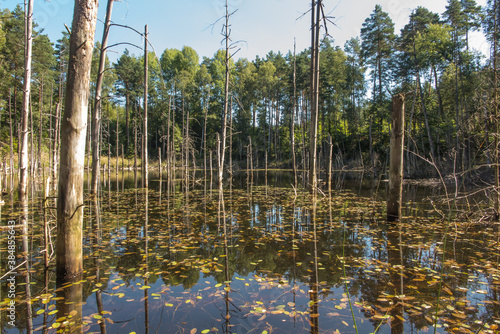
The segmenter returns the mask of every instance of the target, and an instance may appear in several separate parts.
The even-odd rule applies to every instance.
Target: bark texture
[[[390,145],[389,187],[387,198],[387,221],[395,221],[401,219],[402,186],[403,178],[403,158],[404,136],[404,94],[398,94],[393,97],[392,104],[392,131]]]
[[[65,280],[78,275],[83,272],[82,253],[83,192],[84,165],[87,124],[91,64],[98,5],[98,0],[75,0],[74,14],[70,42],[70,51],[66,90],[65,109],[61,124],[61,141],[58,192],[57,222],[56,269],[58,281]]]
[[[25,33],[25,67],[23,93],[23,104],[22,102],[23,109],[21,119],[20,147],[19,154],[19,168],[20,172],[19,189],[19,194],[22,201],[27,192],[28,172],[28,126],[30,110],[31,79],[32,45],[33,10],[33,1],[31,0],[28,3],[27,11],[25,19],[26,20]]]
[[[105,26],[103,35],[97,80],[96,87],[94,113],[92,123],[92,170],[91,193],[96,194],[98,189],[100,170],[100,143],[101,139],[100,136],[101,120],[102,98],[102,87],[104,75],[107,45],[111,20],[112,9],[114,0],[108,0],[107,6]]]

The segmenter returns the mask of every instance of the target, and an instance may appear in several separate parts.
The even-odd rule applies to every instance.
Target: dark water
[[[236,175],[231,191],[225,190],[223,203],[219,202],[219,194],[198,181],[187,193],[177,179],[175,193],[168,193],[168,183],[153,174],[148,190],[137,189],[133,173],[120,174],[118,178],[105,179],[98,205],[91,201],[86,202],[84,229],[84,276],[75,284],[56,291],[53,259],[47,272],[43,267],[43,235],[40,227],[43,216],[38,199],[29,208],[29,247],[30,285],[25,285],[27,273],[20,268],[16,279],[15,296],[16,313],[14,327],[8,323],[9,287],[6,278],[1,279],[1,333],[26,332],[27,294],[29,290],[34,329],[38,332],[72,331],[118,333],[353,333],[355,323],[359,333],[408,333],[433,332],[437,316],[436,332],[471,333],[497,333],[500,322],[500,250],[498,225],[481,223],[479,212],[483,209],[488,197],[480,196],[448,205],[443,201],[444,191],[441,187],[405,186],[404,220],[400,225],[388,224],[384,221],[385,182],[357,174],[336,175],[331,196],[321,196],[314,202],[306,192],[292,189],[293,178],[290,173],[276,172],[265,175],[261,172],[254,176],[252,186],[248,187],[246,174]],[[18,217],[16,205],[8,201],[2,209],[2,225]],[[8,233],[4,229],[1,235],[2,275],[7,272]],[[21,234],[17,232],[17,262],[22,263]],[[452,209],[454,220],[442,220],[440,212],[447,214],[447,207]],[[50,208],[45,217],[55,226]]]

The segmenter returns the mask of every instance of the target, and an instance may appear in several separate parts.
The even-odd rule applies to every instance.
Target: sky
[[[201,61],[203,57],[211,57],[221,48],[223,39],[221,32],[223,21],[225,0],[120,0],[113,3],[112,21],[117,24],[126,25],[143,32],[146,24],[148,25],[149,39],[159,58],[166,48],[180,49],[184,46],[190,46],[198,52]],[[229,0],[230,12],[234,12],[230,19],[232,41],[236,43],[238,51],[234,58],[247,58],[252,61],[257,56],[264,57],[271,51],[285,53],[293,49],[295,39],[298,53],[310,46],[310,14],[304,15],[310,7],[310,0]],[[343,46],[346,40],[360,35],[361,24],[372,14],[376,4],[380,4],[383,10],[388,13],[395,24],[396,34],[405,25],[412,10],[421,5],[436,13],[443,13],[447,4],[447,0],[324,0],[327,15],[331,16],[333,23],[328,26],[328,32],[333,37],[335,45]],[[53,42],[61,37],[61,31],[65,30],[64,24],[71,26],[74,0],[35,0],[34,5],[34,16],[36,21]],[[126,28],[115,26],[110,30],[109,45],[124,42],[142,46],[143,42],[138,34]],[[481,33],[474,33],[471,37],[471,47],[488,55],[489,47]],[[107,0],[100,0],[96,37],[96,42],[101,40]],[[139,55],[143,51],[130,45],[113,47],[108,56],[114,62],[127,47],[132,54]],[[17,0],[0,0],[0,9],[13,8],[18,4],[25,5]],[[487,0],[476,0],[477,4],[484,6]]]

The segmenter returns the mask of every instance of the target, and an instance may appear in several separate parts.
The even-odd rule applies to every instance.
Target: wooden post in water
[[[392,129],[390,145],[390,156],[389,179],[389,189],[387,197],[387,221],[398,221],[401,217],[402,191],[403,175],[403,157],[404,135],[404,94],[399,94],[392,97]]]

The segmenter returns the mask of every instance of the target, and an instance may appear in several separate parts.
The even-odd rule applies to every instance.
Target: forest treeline
[[[435,169],[425,160],[432,161],[444,172],[461,172],[492,163],[497,130],[496,99],[496,46],[488,57],[472,49],[469,44],[470,32],[481,30],[493,47],[497,44],[499,8],[496,1],[490,0],[484,9],[472,0],[449,0],[444,13],[434,13],[423,7],[415,8],[401,32],[396,32],[390,16],[378,5],[364,22],[359,36],[349,40],[342,46],[335,45],[334,36],[324,36],[321,41],[318,128],[318,157],[321,168],[327,166],[332,143],[334,168],[383,168],[387,165],[389,147],[391,98],[396,93],[406,93],[406,131],[405,172],[407,176],[426,176]],[[310,90],[311,72],[310,49],[285,54],[270,52],[263,58],[230,60],[230,105],[228,154],[236,168],[245,168],[251,151],[253,167],[263,167],[267,159],[270,167],[291,168],[293,150],[299,168],[307,170],[309,153]],[[175,147],[177,163],[202,164],[205,156],[216,155],[225,98],[226,52],[223,48],[210,57],[201,58],[193,48],[186,46],[182,50],[166,49],[160,54],[149,53],[148,146],[151,159],[165,158],[170,144]],[[30,125],[30,165],[33,170],[43,163],[57,166],[58,132],[67,71],[69,34],[63,30],[60,40],[52,41],[35,24],[33,39],[32,79]],[[127,50],[113,63],[107,59],[102,94],[101,154],[140,159],[143,117],[144,58]],[[13,11],[3,10],[0,14],[0,138],[3,165],[16,169],[22,107],[25,36],[24,10],[18,6]],[[92,66],[91,99],[95,99],[95,86],[99,64],[100,44],[96,42]],[[90,157],[90,125],[86,148]],[[90,100],[91,110],[96,105]]]

